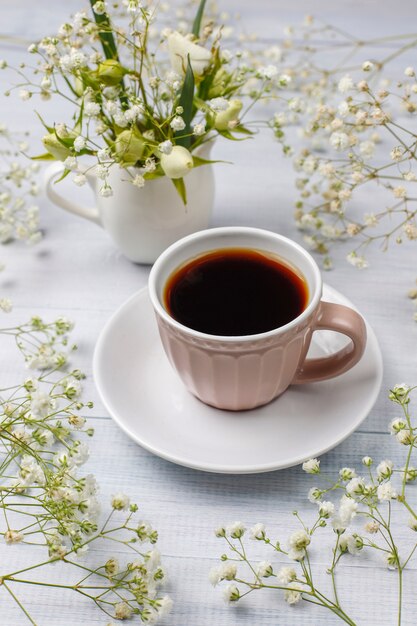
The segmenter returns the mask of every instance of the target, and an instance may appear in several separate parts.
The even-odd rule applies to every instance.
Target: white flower
[[[263,562],[259,562],[255,569],[256,572],[259,578],[267,578],[273,575],[273,567],[271,563],[266,561],[261,561]]]
[[[130,504],[130,497],[125,494],[121,493],[117,493],[112,497],[111,504],[112,508],[116,510],[127,510]]]
[[[342,132],[337,131],[332,133],[329,140],[332,147],[339,151],[345,150],[349,145],[349,138],[347,134]]]
[[[116,124],[121,127],[124,128],[128,125],[128,121],[125,116],[124,112],[120,111],[116,112],[113,117]]]
[[[110,159],[110,154],[108,148],[102,148],[97,151],[97,157],[100,162],[106,161]]]
[[[346,486],[346,492],[351,496],[359,496],[364,494],[365,490],[365,483],[363,478],[359,477],[355,477],[348,482]]]
[[[41,88],[45,90],[46,90],[50,89],[51,85],[52,84],[50,79],[48,76],[44,76],[41,81]]]
[[[148,157],[147,159],[146,157],[144,169],[146,173],[154,172],[156,169],[156,163],[154,158],[152,157]]]
[[[77,161],[76,157],[70,156],[64,160],[64,164],[65,168],[70,170],[73,171],[77,169]]]
[[[262,523],[256,523],[250,530],[250,538],[256,540],[260,540],[264,538],[265,536],[265,525]]]
[[[356,473],[355,469],[347,467],[343,467],[339,472],[339,475],[341,479],[346,481],[350,480],[355,477],[356,477]]]
[[[301,560],[305,555],[305,551],[306,547],[310,544],[311,540],[310,536],[304,530],[300,530],[293,533],[292,534],[289,539],[289,546],[290,548],[288,556],[294,560]]]
[[[87,179],[85,175],[80,173],[73,177],[73,181],[76,185],[81,186],[83,186],[87,181]]]
[[[364,141],[359,144],[359,150],[361,154],[365,157],[369,158],[373,156],[375,149],[375,145],[373,141]]]
[[[13,306],[12,301],[8,298],[0,298],[0,310],[6,313],[10,313],[12,310]]]
[[[219,583],[221,579],[220,574],[220,569],[217,567],[213,567],[209,572],[209,580],[212,585],[215,586]]]
[[[380,525],[379,523],[374,520],[371,520],[365,524],[364,529],[367,532],[371,534],[375,534],[379,531]]]
[[[32,93],[26,89],[21,89],[19,92],[19,98],[20,96],[21,100],[26,101],[30,99],[32,95]]]
[[[223,591],[223,597],[224,599],[227,603],[236,601],[238,600],[240,596],[239,590],[235,585],[229,584]]]
[[[167,42],[170,60],[173,70],[179,74],[184,74],[186,70],[188,61],[188,54],[190,58],[190,63],[194,74],[198,76],[202,75],[209,64],[211,59],[211,52],[203,47],[194,43],[179,33],[175,31],[168,36]]]
[[[167,155],[171,154],[173,147],[173,145],[171,141],[169,140],[163,141],[165,142],[160,143],[158,147],[161,153]]]
[[[414,517],[410,517],[408,521],[408,527],[412,530],[416,532],[417,532],[417,519]]]
[[[287,589],[284,593],[284,597],[286,602],[290,605],[292,605],[296,604],[301,600],[302,596],[302,587],[297,586],[292,584],[291,589]]]
[[[341,93],[345,93],[353,89],[354,85],[352,78],[348,75],[346,75],[340,79],[338,85],[338,89]]]
[[[339,540],[339,548],[341,552],[348,552],[353,555],[357,555],[363,547],[363,541],[361,537],[355,534],[353,535],[346,535],[342,536]]]
[[[86,140],[84,137],[80,136],[78,136],[74,141],[74,150],[77,152],[79,152],[85,148],[86,144]]]
[[[204,134],[205,133],[206,125],[205,120],[204,122],[198,123],[194,125],[193,130],[193,134],[197,136],[200,136]]]
[[[355,516],[358,508],[358,503],[352,498],[343,495],[340,501],[338,515],[341,521],[347,525],[349,525],[351,521]]]
[[[373,461],[373,459],[372,458],[368,456],[364,456],[362,459],[362,464],[367,467],[369,467],[372,465]]]
[[[362,65],[362,70],[368,72],[373,70],[374,66],[374,64],[370,61],[365,61]]]
[[[173,603],[172,599],[167,595],[165,595],[165,596],[157,601],[158,607],[158,616],[161,617],[165,616],[167,614],[171,611]]]
[[[263,66],[258,69],[257,74],[262,78],[269,80],[271,79],[278,74],[278,69],[276,66],[272,65],[267,65],[269,66]]]
[[[313,487],[309,490],[308,494],[308,498],[310,502],[314,503],[321,498],[322,494],[322,492],[319,488],[315,487]]]
[[[35,417],[39,418],[43,418],[47,416],[51,410],[55,407],[56,403],[54,399],[47,393],[37,388],[31,395],[30,405],[31,411]]]
[[[412,432],[407,428],[399,431],[396,435],[396,440],[403,445],[410,445],[413,443],[414,439]]]
[[[138,174],[133,178],[132,183],[133,185],[139,188],[140,188],[144,187],[145,183],[145,179],[142,175]]]
[[[358,255],[356,252],[352,252],[348,254],[346,258],[349,263],[355,267],[359,269],[366,269],[369,265],[368,261],[362,256]]]
[[[125,118],[128,122],[133,122],[135,121],[142,116],[143,112],[143,110],[141,106],[138,105],[134,105],[124,112]]]
[[[102,15],[106,13],[106,2],[99,0],[94,3],[93,8],[94,12],[98,15]]]
[[[116,618],[121,620],[125,620],[130,618],[132,614],[132,610],[126,602],[120,602],[115,605],[115,616]]]
[[[223,563],[222,564],[219,569],[221,579],[230,580],[231,580],[235,579],[237,572],[237,565],[232,562],[228,561]]]
[[[169,154],[161,154],[161,166],[165,174],[168,178],[175,179],[181,178],[190,172],[193,167],[193,159],[191,154],[184,146],[174,146]]]
[[[313,458],[311,459],[306,461],[302,464],[302,468],[306,473],[311,474],[318,474],[320,471],[320,460],[316,459],[317,458]]]
[[[86,103],[84,111],[86,116],[89,117],[95,117],[99,115],[100,113],[100,105],[97,103],[93,102],[89,102],[87,103]]]
[[[99,189],[100,196],[105,197],[110,197],[113,195],[113,191],[111,186],[107,184],[105,184]]]
[[[324,518],[328,518],[332,516],[334,512],[335,508],[334,504],[330,501],[323,501],[318,503],[319,507],[319,512],[320,516]]]
[[[228,561],[223,563],[218,567],[212,568],[209,573],[209,579],[212,585],[215,586],[222,580],[226,580],[230,581],[235,579],[237,572],[237,567],[235,563]]]
[[[242,523],[243,522],[237,521],[227,527],[227,533],[230,537],[234,538],[238,538],[242,537],[245,532],[246,528]]]
[[[405,76],[410,77],[416,76],[415,75],[415,71],[413,67],[407,67],[404,71]]]
[[[290,75],[286,74],[282,74],[279,78],[279,85],[282,87],[284,87],[291,83],[292,79]]]
[[[392,474],[393,470],[393,462],[390,460],[385,460],[381,462],[380,462],[378,466],[377,467],[377,474],[378,480],[381,480],[389,478]]]
[[[279,571],[277,575],[278,582],[283,585],[289,584],[290,583],[294,581],[297,577],[296,571],[291,567],[283,566]]]
[[[215,536],[219,538],[227,536],[226,535],[226,528],[223,526],[219,526],[221,527],[217,527],[214,532]]]
[[[403,382],[395,385],[392,390],[392,394],[394,394],[395,398],[401,398],[405,396],[406,396],[410,389],[410,386]]]
[[[377,491],[377,496],[380,501],[388,501],[397,497],[397,493],[392,484],[390,480],[378,486]]]
[[[11,544],[18,543],[23,540],[24,536],[25,535],[21,532],[15,530],[9,529],[4,534],[4,538],[6,543],[10,545]]]
[[[393,188],[393,193],[396,198],[405,198],[407,195],[407,190],[402,186],[398,186]]]
[[[171,128],[175,131],[180,131],[184,129],[185,127],[185,123],[182,117],[178,116],[176,116],[171,120],[170,124]]]
[[[106,100],[105,103],[105,107],[108,112],[110,115],[114,115],[119,112],[120,112],[119,105],[113,100]]]

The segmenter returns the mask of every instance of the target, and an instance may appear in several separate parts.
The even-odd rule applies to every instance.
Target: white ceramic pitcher
[[[87,180],[95,195],[95,207],[84,207],[76,201],[76,187],[72,198],[59,193],[59,183],[55,184],[55,180],[64,172],[63,162],[52,163],[45,173],[45,184],[47,196],[53,203],[78,216],[86,218],[104,228],[124,255],[134,262],[148,264],[153,263],[156,259],[169,245],[188,234],[207,228],[212,211],[214,196],[214,178],[211,163],[193,169],[184,179],[187,193],[187,204],[184,205],[171,180],[165,177],[147,181],[143,188],[136,187],[130,182],[128,173],[117,165],[110,166],[108,182],[114,193],[109,197],[102,197],[98,192],[103,183],[95,174],[93,168],[85,172]],[[196,150],[193,154],[208,159],[212,144],[211,140]]]

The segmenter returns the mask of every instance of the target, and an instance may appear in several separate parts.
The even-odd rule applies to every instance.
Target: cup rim
[[[271,337],[283,335],[306,320],[318,306],[322,293],[322,277],[317,264],[311,254],[295,241],[289,238],[269,230],[252,227],[234,226],[212,228],[201,230],[184,237],[170,245],[157,259],[151,269],[148,281],[148,288],[151,301],[155,311],[168,325],[189,336],[206,341],[229,343],[243,343],[267,339]],[[308,261],[313,271],[315,282],[314,290],[309,303],[302,313],[286,324],[275,329],[261,333],[235,336],[217,335],[206,333],[192,329],[175,320],[166,310],[160,301],[156,288],[157,278],[162,267],[172,254],[185,247],[191,242],[200,239],[209,239],[219,234],[252,234],[269,236],[291,245],[304,259]]]

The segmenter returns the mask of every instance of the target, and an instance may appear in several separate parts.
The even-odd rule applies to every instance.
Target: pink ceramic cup
[[[152,268],[149,279],[149,293],[154,308],[162,342],[168,358],[189,391],[205,403],[221,409],[236,410],[250,409],[268,403],[280,395],[292,384],[301,384],[325,380],[342,374],[351,368],[361,359],[366,343],[366,328],[363,318],[355,311],[345,306],[322,301],[322,281],[319,269],[311,255],[295,242],[270,231],[246,227],[222,227],[197,232],[176,242],[161,254]],[[229,247],[250,248],[277,255],[282,261],[302,272],[308,285],[309,297],[307,306],[299,316],[282,327],[261,334],[242,336],[220,336],[207,334],[188,328],[171,317],[163,305],[164,286],[172,272],[185,262],[210,251]],[[347,335],[351,340],[348,345],[336,353],[320,358],[306,358],[313,332],[322,329],[333,330]]]

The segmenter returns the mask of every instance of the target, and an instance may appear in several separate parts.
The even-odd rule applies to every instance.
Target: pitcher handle
[[[89,207],[84,207],[58,193],[55,188],[55,180],[62,175],[65,169],[63,163],[59,162],[55,162],[48,167],[44,175],[44,183],[47,197],[55,204],[69,212],[81,217],[85,218],[101,226],[101,222],[98,210],[97,208]]]

